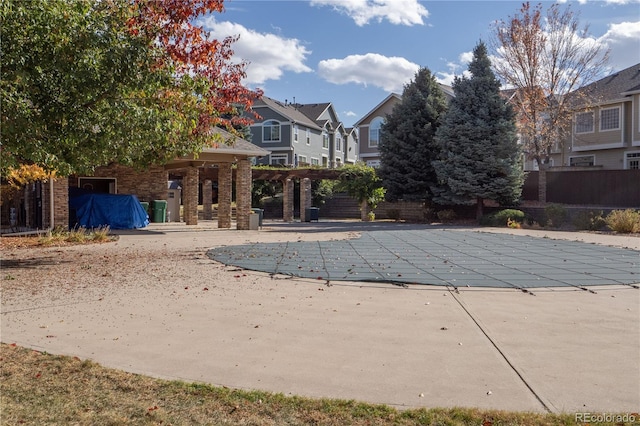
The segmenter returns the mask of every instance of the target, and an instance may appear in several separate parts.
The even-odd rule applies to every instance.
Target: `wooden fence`
[[[640,170],[590,170],[564,171],[546,171],[546,190],[547,202],[554,203],[616,207],[623,207],[640,208]],[[538,200],[538,172],[529,172],[523,187],[523,200]]]

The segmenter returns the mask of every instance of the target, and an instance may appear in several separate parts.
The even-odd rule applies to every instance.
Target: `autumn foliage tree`
[[[209,133],[213,126],[231,127],[243,122],[238,109],[247,106],[262,93],[247,89],[241,84],[246,64],[231,61],[233,38],[214,40],[196,24],[197,18],[205,14],[223,11],[223,1],[175,0],[37,0],[6,0],[0,4],[0,21],[2,28],[0,91],[2,102],[0,114],[2,144],[0,152],[3,175],[23,164],[34,164],[62,175],[89,172],[95,167],[116,161],[124,165],[142,166],[160,164],[180,155],[198,152],[215,141]]]
[[[518,129],[529,157],[536,160],[542,169],[548,166],[555,143],[562,144],[572,125],[572,115],[577,105],[585,103],[570,96],[576,89],[597,79],[603,75],[608,58],[608,50],[589,35],[588,26],[580,27],[578,16],[569,7],[562,9],[558,3],[550,5],[545,14],[541,4],[533,7],[526,1],[518,14],[496,23],[494,30],[494,70],[505,85],[514,89],[510,101],[518,116]]]
[[[187,88],[196,88],[199,95],[195,106],[200,112],[195,132],[208,135],[211,126],[222,125],[232,130],[233,126],[250,124],[247,118],[240,113],[239,108],[249,110],[255,98],[261,95],[262,91],[251,91],[242,84],[242,80],[245,76],[246,62],[234,62],[232,45],[238,37],[228,37],[223,40],[213,39],[209,33],[195,23],[198,18],[204,15],[224,11],[223,0],[134,0],[134,15],[127,22],[131,33],[144,36],[158,41],[167,55],[159,62],[157,66],[170,69],[175,73],[178,87],[187,80]]]

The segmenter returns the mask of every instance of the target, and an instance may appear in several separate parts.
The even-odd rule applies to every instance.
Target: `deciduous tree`
[[[542,170],[548,167],[552,150],[556,144],[561,147],[572,126],[572,115],[577,105],[582,104],[586,101],[567,96],[580,87],[594,81],[603,76],[608,58],[608,50],[594,38],[590,36],[588,26],[580,27],[578,16],[568,7],[562,9],[559,4],[551,4],[544,15],[542,4],[532,7],[526,1],[518,14],[496,23],[494,28],[495,72],[507,86],[515,89],[510,101],[518,116],[518,128],[528,157],[536,160]]]
[[[153,1],[103,0],[5,0],[0,6],[2,33],[0,91],[2,97],[1,116],[1,156],[3,172],[20,164],[36,164],[61,175],[90,172],[94,167],[116,161],[122,164],[140,166],[163,163],[179,155],[198,152],[212,140],[207,131],[213,126],[235,124],[234,108],[259,95],[241,86],[244,64],[235,64],[230,60],[232,39],[217,42],[192,23],[200,14],[222,10],[222,1],[160,0]]]
[[[436,142],[439,154],[438,159],[432,163],[438,179],[438,185],[433,188],[435,202],[446,205],[477,203],[477,218],[482,217],[484,200],[494,200],[504,204],[510,204],[519,200],[523,181],[523,173],[521,163],[521,152],[518,142],[515,123],[515,115],[511,107],[500,94],[500,84],[493,73],[485,44],[481,42],[474,48],[473,59],[469,66],[470,77],[456,77],[453,86],[455,95],[450,104],[442,124],[436,132]]]
[[[387,191],[387,200],[394,201],[399,199],[412,200],[423,200],[431,197],[430,187],[436,183],[436,175],[431,163],[437,157],[433,139],[447,106],[444,94],[432,73],[425,67],[416,72],[415,79],[405,86],[401,101],[386,118],[381,131],[379,148],[381,159],[379,174]]]
[[[377,176],[376,169],[361,163],[357,163],[353,165],[346,165],[340,168],[339,184],[335,187],[337,191],[344,191],[357,200],[360,205],[361,215],[361,220],[367,220],[369,211],[375,209],[379,202],[383,201],[385,197],[385,188],[383,188],[381,179]]]

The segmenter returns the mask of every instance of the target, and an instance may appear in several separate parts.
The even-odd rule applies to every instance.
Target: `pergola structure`
[[[311,207],[311,181],[315,180],[330,179],[338,179],[340,171],[335,169],[265,169],[255,168],[252,173],[253,180],[281,181],[283,185],[283,221],[288,222],[293,221],[294,215],[294,180],[299,178],[300,184],[300,220],[303,222],[307,220],[308,209]]]
[[[249,142],[216,127],[215,132],[225,139],[226,143],[205,149],[197,155],[190,155],[172,160],[164,166],[165,171],[180,172],[183,176],[183,185],[182,196],[184,208],[183,212],[184,220],[187,225],[196,225],[198,221],[198,196],[199,172],[202,168],[211,167],[218,167],[218,228],[231,228],[232,203],[233,165],[236,165],[236,224],[238,230],[246,230],[250,228],[252,173],[250,158],[255,157],[261,157],[271,153]],[[211,181],[205,181],[203,188],[203,199],[211,200]],[[211,202],[203,204],[205,218],[211,218]]]

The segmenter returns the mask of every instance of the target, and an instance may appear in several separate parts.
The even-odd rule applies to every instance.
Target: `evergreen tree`
[[[434,138],[442,116],[447,107],[445,96],[435,78],[427,68],[421,68],[416,74],[414,80],[405,86],[401,100],[387,117],[381,129],[379,150],[381,155],[381,163],[379,174],[387,191],[387,199],[393,201],[398,199],[413,200],[422,200],[431,197],[430,187],[436,183],[436,176],[432,164],[436,157]]]
[[[473,59],[469,66],[471,77],[456,78],[453,85],[455,96],[449,105],[449,109],[436,135],[436,142],[439,146],[440,158],[432,162],[438,178],[438,186],[433,188],[435,202],[445,205],[477,203],[478,208],[477,212],[478,220],[482,215],[483,203],[485,199],[494,200],[504,205],[517,202],[520,197],[524,178],[521,163],[521,149],[518,144],[514,113],[511,107],[500,94],[500,84],[493,73],[485,45],[481,42],[475,47]]]

